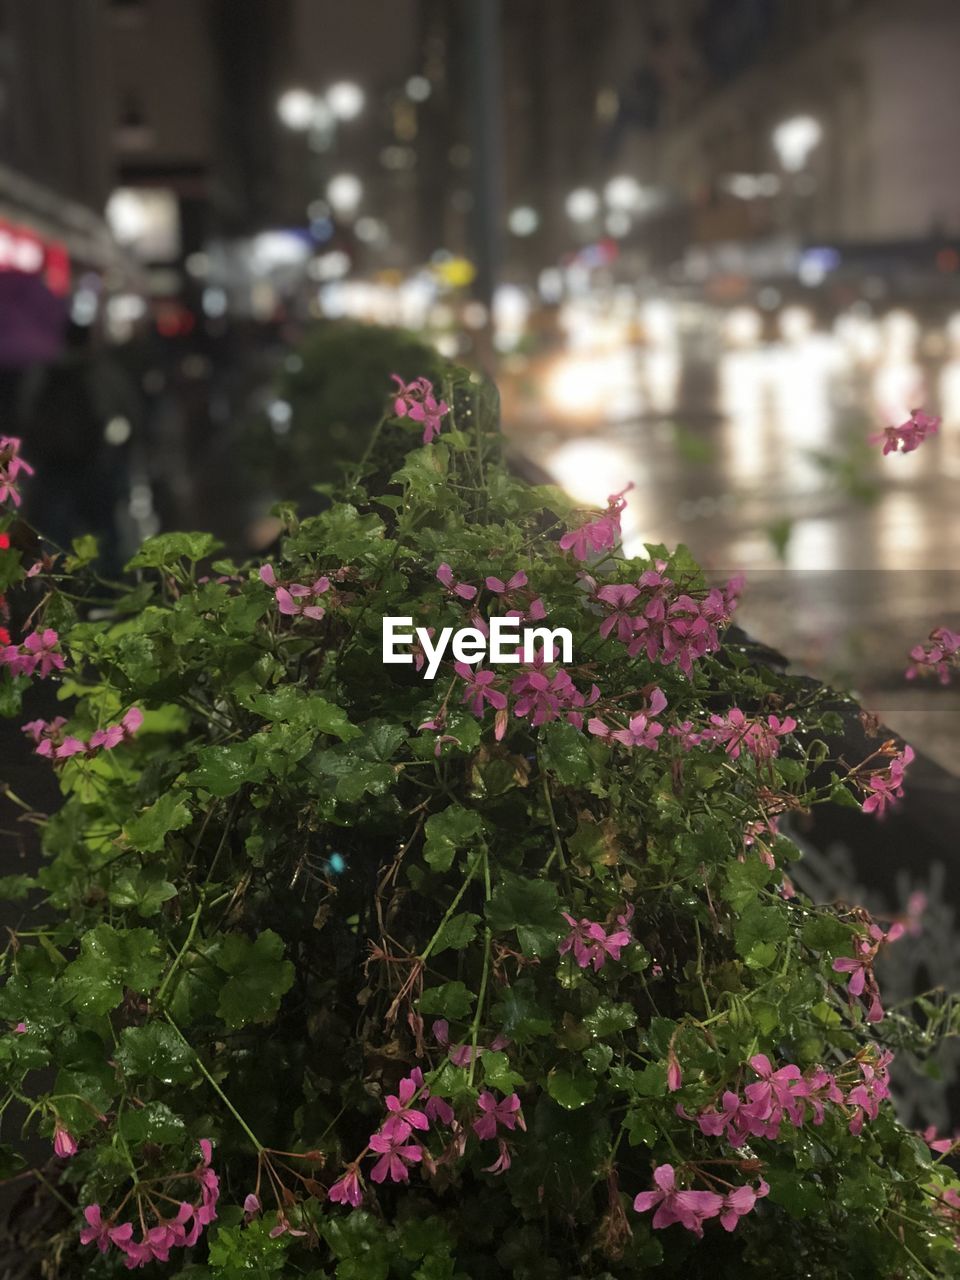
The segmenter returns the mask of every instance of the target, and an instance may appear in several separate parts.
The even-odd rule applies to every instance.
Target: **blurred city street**
[[[815,328],[811,312],[796,306],[779,312],[775,336],[762,338],[771,321],[756,310],[742,307],[721,316],[702,307],[660,303],[641,308],[630,335],[614,322],[615,304],[586,306],[568,318],[569,346],[537,375],[521,361],[514,361],[505,426],[517,445],[560,484],[586,503],[603,505],[607,495],[633,484],[623,518],[628,550],[650,543],[687,543],[698,560],[719,574],[742,570],[748,577],[740,617],[745,628],[783,652],[802,669],[856,690],[869,708],[943,764],[960,767],[954,730],[960,705],[954,690],[903,681],[909,650],[936,625],[960,623],[960,365],[955,348],[960,323],[926,327],[902,309],[873,320],[855,312],[827,328]],[[943,432],[912,455],[885,457],[870,436],[921,405],[944,415]]]

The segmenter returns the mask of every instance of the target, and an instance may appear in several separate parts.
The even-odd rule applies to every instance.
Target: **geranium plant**
[[[19,1239],[50,1276],[108,1275],[147,1265],[158,1275],[337,1277],[341,1280],[559,1280],[648,1276],[925,1277],[959,1274],[960,1184],[949,1164],[953,1141],[906,1130],[887,1093],[891,1051],[923,1051],[958,1025],[951,1000],[925,997],[921,1025],[885,1008],[873,964],[883,948],[910,945],[901,925],[848,906],[816,907],[793,890],[788,868],[800,853],[779,822],[820,803],[859,805],[878,816],[901,795],[910,754],[892,740],[861,761],[833,759],[836,695],[771,670],[727,630],[741,584],[708,583],[684,547],[625,557],[618,536],[626,490],[600,511],[578,511],[559,490],[527,486],[503,468],[491,395],[473,376],[454,371],[441,385],[384,385],[384,417],[331,509],[302,521],[288,508],[276,553],[251,566],[219,559],[207,534],[166,534],[147,540],[122,587],[97,582],[86,542],[68,556],[0,550],[16,630],[0,651],[3,709],[20,718],[38,770],[54,770],[64,802],[49,818],[7,788],[3,823],[40,822],[46,858],[37,877],[7,877],[4,893],[27,902],[5,945],[0,1044],[7,1173],[46,1207],[33,1236]],[[382,618],[403,613],[423,628],[485,628],[503,613],[574,635],[573,660],[477,666],[447,657],[429,680],[422,652],[408,665],[382,665]],[[17,1171],[15,1119],[51,1143],[41,1168]],[[8,527],[24,471],[16,441],[0,442]],[[55,683],[61,715],[29,719],[20,699]],[[406,459],[391,477],[379,475],[376,459],[406,441]]]

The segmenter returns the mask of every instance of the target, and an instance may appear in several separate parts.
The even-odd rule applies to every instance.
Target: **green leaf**
[[[534,984],[529,978],[521,978],[502,990],[493,1013],[504,1034],[521,1046],[538,1037],[551,1035],[553,1027],[553,1021],[549,1010],[545,1009],[537,1002]]]
[[[419,1007],[422,1014],[439,1016],[450,1019],[463,1019],[468,1016],[473,1004],[474,997],[462,981],[451,981],[436,987],[426,989],[421,996]]]
[[[148,538],[127,565],[127,569],[145,568],[174,569],[183,558],[195,563],[209,556],[224,545],[207,533],[165,533]]]
[[[183,1084],[191,1080],[196,1071],[192,1053],[172,1028],[166,1022],[152,1021],[142,1026],[125,1028],[121,1033],[119,1046],[114,1056],[122,1072],[130,1079],[154,1079],[166,1084]]]
[[[746,907],[734,930],[735,940],[738,952],[748,963],[758,967],[767,967],[775,960],[777,952],[776,944],[785,941],[788,935],[788,927],[784,912],[778,903],[770,900],[766,902],[753,902]]]
[[[501,933],[516,929],[521,947],[525,954],[536,956],[546,954],[554,948],[564,929],[557,890],[552,882],[540,879],[527,879],[505,871],[486,908],[487,921],[494,932]]]
[[[172,831],[181,830],[191,822],[192,816],[182,793],[167,791],[153,804],[145,809],[124,827],[124,835],[133,848],[142,852],[158,852],[163,848],[166,836]]]
[[[618,1003],[605,999],[600,1001],[595,1010],[583,1018],[583,1025],[594,1037],[601,1038],[616,1034],[633,1027],[636,1022],[636,1012],[630,1004]]]
[[[19,902],[24,900],[32,890],[38,887],[38,882],[34,877],[21,874],[0,877],[0,899]]]
[[[575,1075],[561,1070],[554,1070],[549,1073],[547,1080],[548,1094],[561,1106],[567,1110],[577,1110],[592,1101],[596,1095],[597,1081],[593,1075],[583,1073]]]
[[[120,1115],[117,1122],[118,1128],[125,1139],[131,1144],[148,1143],[162,1145],[172,1145],[184,1139],[186,1135],[186,1128],[183,1120],[164,1103],[155,1101],[146,1103],[143,1107],[126,1109]]]
[[[424,861],[435,870],[442,872],[450,870],[457,850],[471,846],[478,840],[482,830],[482,819],[477,811],[452,804],[446,809],[428,818],[425,827]]]
[[[157,986],[163,966],[164,957],[156,936],[146,929],[134,929],[122,934],[109,925],[102,922],[82,937],[79,956],[66,967],[61,980],[67,999],[80,1014],[93,1017],[101,1016],[117,1006],[121,1001],[125,987],[144,994]]]
[[[562,784],[572,786],[588,782],[595,774],[596,768],[587,750],[587,741],[583,733],[568,723],[556,722],[544,726],[542,733],[542,755],[544,765]]]
[[[277,1014],[282,997],[293,984],[295,973],[293,964],[283,957],[284,948],[282,939],[272,930],[264,930],[253,941],[240,934],[227,934],[215,958],[219,967],[230,976],[221,989],[217,1012],[229,1028],[238,1028],[253,1022],[268,1022]]]
[[[853,932],[849,926],[845,925],[833,915],[825,911],[819,913],[813,918],[805,922],[801,932],[801,939],[805,945],[814,950],[824,952],[832,959],[836,956],[849,954],[852,949]]]
[[[108,894],[110,902],[122,908],[135,906],[143,919],[157,915],[164,903],[177,895],[177,887],[164,878],[161,867],[145,867],[134,870],[127,868],[121,869],[114,875]]]
[[[188,782],[202,788],[219,797],[233,796],[246,782],[259,782],[265,779],[267,772],[265,764],[256,760],[256,745],[253,740],[247,740],[227,746],[210,746],[201,748],[197,753],[198,766],[188,776]]]
[[[472,912],[463,912],[452,916],[441,929],[438,940],[434,948],[434,955],[447,949],[461,950],[473,940],[480,917]]]
[[[508,1056],[505,1052],[488,1050],[479,1058],[483,1068],[484,1079],[487,1085],[506,1094],[512,1093],[517,1085],[523,1084],[524,1078],[521,1074],[511,1069]]]

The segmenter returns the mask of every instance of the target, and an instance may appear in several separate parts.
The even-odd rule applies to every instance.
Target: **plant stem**
[[[448,921],[456,910],[476,872],[481,860],[485,859],[485,850],[482,850],[469,866],[466,876],[457,893],[449,905],[436,930],[419,956],[421,964],[426,962],[440,937]]]
[[[472,1086],[476,1069],[479,1028],[483,1011],[489,975],[492,935],[489,925],[484,929],[484,955],[481,979],[471,1033],[471,1056],[468,1075],[468,1083]],[[485,894],[487,902],[491,896],[491,881],[487,854],[485,849],[483,855]]]
[[[191,1052],[202,1074],[232,1115],[256,1149],[258,1153],[262,1153],[265,1149],[226,1095],[205,1065],[196,1049],[191,1045],[167,1010],[163,1010],[163,1014],[181,1041]]]
[[[158,1003],[162,1003],[165,992],[172,978],[182,962],[184,956],[191,945],[196,934],[202,909],[204,905],[204,890],[202,886],[199,891],[199,900],[193,914],[187,936],[184,942],[163,979],[157,992],[156,999]]]

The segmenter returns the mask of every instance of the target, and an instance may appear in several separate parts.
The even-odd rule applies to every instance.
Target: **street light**
[[[301,132],[309,129],[314,120],[315,112],[315,97],[308,90],[301,88],[291,88],[283,93],[277,103],[278,115],[283,124],[290,129]]]
[[[537,230],[540,220],[537,211],[530,206],[522,205],[514,208],[508,216],[508,226],[511,233],[519,237],[526,237],[533,234]]]
[[[822,139],[822,127],[816,119],[808,115],[797,115],[781,122],[773,130],[772,141],[782,166],[787,172],[798,172],[804,168],[810,153]]]
[[[348,173],[342,173],[332,177],[328,185],[326,193],[329,203],[336,212],[346,215],[353,213],[360,203],[363,193],[363,184],[356,175]]]
[[[589,188],[581,187],[570,192],[565,201],[565,209],[570,219],[575,222],[582,223],[587,222],[594,218],[598,212],[600,203],[598,194]]]
[[[361,87],[352,81],[342,81],[331,85],[325,96],[327,104],[336,118],[345,121],[354,119],[362,113],[365,103],[365,95]]]
[[[604,188],[604,195],[606,202],[611,209],[629,212],[635,209],[639,204],[642,193],[640,184],[630,175],[618,175],[611,179]]]

